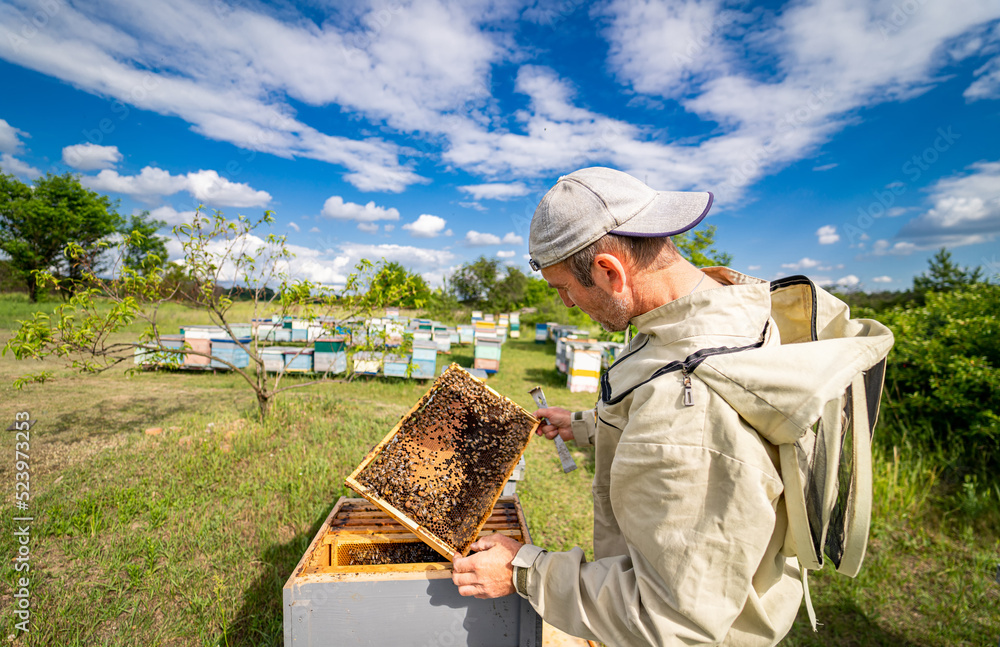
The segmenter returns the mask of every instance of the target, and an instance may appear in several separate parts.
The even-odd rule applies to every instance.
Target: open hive
[[[300,575],[324,574],[360,574],[446,571],[452,566],[441,555],[402,524],[366,499],[340,498],[302,566]],[[478,535],[497,533],[505,534],[523,543],[530,541],[525,520],[516,496],[500,497]]]
[[[490,518],[493,508],[539,422],[518,405],[496,392],[453,363],[435,382],[431,388],[370,453],[346,480],[346,484],[396,519],[408,530],[450,561],[456,552],[464,556]]]

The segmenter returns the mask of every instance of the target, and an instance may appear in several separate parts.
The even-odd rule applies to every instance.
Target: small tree
[[[682,255],[693,264],[698,267],[727,266],[732,262],[732,256],[725,252],[721,252],[714,248],[716,225],[709,225],[702,229],[690,231],[672,237],[675,244]]]
[[[167,261],[167,252],[165,240],[156,234],[166,223],[150,218],[149,211],[144,211],[137,215],[132,215],[127,222],[123,223],[120,233],[124,236],[129,237],[129,243],[124,246],[124,266],[145,275],[155,268],[163,268]]]
[[[508,266],[502,279],[496,281],[489,293],[488,298],[491,307],[502,312],[518,309],[523,304],[528,283],[527,276],[517,267]]]
[[[450,278],[450,283],[460,301],[472,303],[484,303],[489,297],[490,292],[494,289],[499,271],[499,260],[495,258],[489,258],[481,256],[475,261],[461,265]]]
[[[419,287],[412,277],[390,282],[376,280],[385,269],[384,261],[375,263],[363,258],[339,295],[332,288],[289,276],[292,255],[284,237],[268,233],[261,239],[254,232],[274,221],[270,211],[255,221],[242,216],[230,221],[218,212],[206,216],[199,208],[192,221],[173,228],[183,250],[183,260],[165,272],[161,266],[133,267],[128,264],[128,250],[142,243],[142,232],[127,233],[114,251],[112,266],[104,278],[95,274],[81,245],[70,245],[65,254],[82,266],[85,287],[51,314],[37,313],[22,325],[4,347],[4,354],[10,349],[18,359],[57,355],[82,372],[97,373],[131,360],[137,344],[121,340],[121,333],[134,323],[144,324],[137,348],[160,358],[168,365],[179,365],[184,355],[208,357],[223,364],[243,378],[255,394],[261,418],[266,417],[276,397],[284,391],[334,379],[327,373],[316,379],[283,384],[283,374],[269,375],[264,366],[260,340],[254,335],[248,342],[233,333],[233,286],[251,295],[253,317],[296,315],[312,321],[321,317],[334,323],[355,320],[412,296]],[[209,315],[250,357],[249,367],[238,367],[228,360],[186,347],[180,351],[165,345],[159,319],[160,307],[167,301],[175,301]],[[48,372],[19,377],[14,384],[19,388],[28,382],[44,382],[52,377]],[[34,278],[40,286],[54,285],[59,279],[47,271],[37,270]]]
[[[973,270],[967,267],[962,267],[952,261],[952,254],[943,246],[929,261],[929,267],[927,272],[914,277],[913,282],[915,292],[923,294],[929,292],[948,292],[978,283],[983,282],[982,268],[978,267]]]

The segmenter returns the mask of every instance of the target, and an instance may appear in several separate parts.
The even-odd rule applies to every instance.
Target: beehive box
[[[193,337],[184,336],[185,346],[189,346],[191,350],[196,352],[205,353],[205,355],[198,355],[191,353],[186,353],[184,363],[190,366],[205,366],[210,364],[211,360],[211,356],[210,358],[212,342],[208,339]]]
[[[396,519],[449,561],[456,552],[465,556],[486,521],[539,422],[519,405],[500,395],[457,365],[453,363],[435,382],[431,388],[370,453],[346,480],[346,484]]]
[[[567,386],[571,392],[597,392],[599,388],[599,380],[601,368],[602,345],[595,343],[565,342],[567,361]]]
[[[451,564],[440,558],[408,530],[365,499],[340,498],[283,587],[284,646],[478,645],[540,647],[542,643],[542,621],[529,603],[515,594],[489,601],[460,596],[452,580]],[[484,532],[501,532],[527,544],[531,541],[517,496],[501,498],[494,507]]]

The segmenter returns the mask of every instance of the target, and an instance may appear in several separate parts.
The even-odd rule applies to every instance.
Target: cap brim
[[[650,203],[626,222],[609,232],[617,235],[637,237],[663,237],[676,235],[694,228],[707,216],[715,198],[711,192],[682,192],[660,191]]]

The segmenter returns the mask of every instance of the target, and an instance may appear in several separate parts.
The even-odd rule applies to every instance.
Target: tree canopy
[[[936,292],[948,292],[978,283],[983,281],[982,269],[978,267],[974,269],[960,266],[952,260],[952,254],[943,246],[929,261],[928,271],[914,277],[913,281],[914,289],[917,293]]]
[[[25,283],[32,302],[37,300],[38,287],[35,273],[56,267],[60,276],[71,281],[80,277],[79,263],[64,256],[65,247],[71,243],[79,245],[95,266],[99,253],[97,243],[119,230],[121,220],[116,210],[117,203],[83,187],[73,174],[55,175],[50,173],[34,182],[34,186],[28,186],[10,175],[0,174],[0,248],[9,256],[12,268]]]
[[[55,175],[50,173],[28,185],[9,175],[0,175],[0,249],[10,257],[8,263],[11,274],[26,287],[31,301],[38,299],[38,272],[51,271],[55,281],[52,285],[69,297],[80,287],[86,273],[99,274],[108,267],[110,260],[106,252],[115,235],[128,242],[124,260],[125,266],[144,274],[156,267],[163,267],[167,259],[166,242],[156,233],[166,224],[150,218],[148,210],[124,219],[117,211],[118,203],[82,186],[78,177],[72,174]],[[72,257],[66,253],[71,246],[75,251]]]

